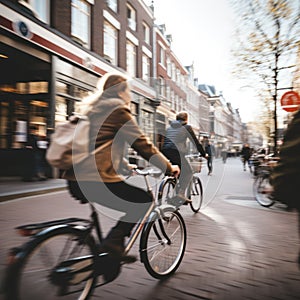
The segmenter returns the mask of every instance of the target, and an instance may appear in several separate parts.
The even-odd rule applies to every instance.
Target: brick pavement
[[[239,161],[235,160],[229,160],[225,168],[217,174],[218,170],[222,166],[215,163],[215,175],[208,182],[204,171],[202,175],[206,188],[210,189],[208,183],[213,182],[214,188],[219,183],[215,193],[212,189],[211,198],[207,193],[205,198],[213,200],[197,214],[193,214],[188,207],[182,207],[181,211],[186,221],[188,236],[188,240],[185,257],[176,273],[168,280],[160,282],[150,276],[139,261],[131,265],[125,265],[121,274],[115,281],[103,287],[96,289],[92,299],[116,300],[121,299],[150,299],[158,300],[181,299],[188,300],[199,299],[222,300],[248,299],[259,300],[292,300],[300,299],[300,271],[296,262],[299,246],[299,241],[297,229],[297,216],[295,212],[287,212],[279,206],[269,209],[262,208],[253,199],[251,193],[251,179],[249,173],[241,173]],[[73,201],[61,203],[57,195],[55,199],[51,198],[51,207],[55,207],[61,215]],[[0,221],[4,220],[6,215],[16,219],[16,215],[12,207],[17,203],[5,206],[3,203]],[[83,207],[79,205],[73,209],[82,215],[84,212]],[[41,213],[43,207],[37,207],[41,201],[36,201],[34,208]],[[137,253],[137,245],[131,252]],[[8,225],[2,222],[3,228]],[[4,238],[10,238],[9,234]],[[46,194],[43,199],[47,200]]]

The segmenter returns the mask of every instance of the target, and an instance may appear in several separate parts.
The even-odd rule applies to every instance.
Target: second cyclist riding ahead
[[[99,253],[99,245],[102,241],[102,235],[97,213],[93,204],[89,203],[92,212],[89,220],[74,218],[21,226],[17,228],[20,234],[30,237],[29,241],[17,248],[12,249],[8,258],[9,263],[6,272],[4,287],[5,296],[7,300],[38,300],[73,299],[84,300],[90,298],[94,289],[115,279],[120,272],[121,264],[134,262],[134,260],[118,261],[107,253]],[[151,276],[158,279],[166,278],[175,272],[179,266],[184,255],[186,244],[186,228],[184,220],[177,209],[170,205],[157,206],[147,176],[160,176],[158,172],[151,170],[141,171],[137,169],[137,173],[145,178],[148,192],[152,195],[152,204],[145,216],[136,226],[128,240],[125,250],[126,256],[140,234],[140,242],[139,249],[141,261]]]
[[[187,203],[185,203],[178,201],[174,204],[174,198],[176,202],[176,195],[179,189],[180,185],[180,180],[174,177],[165,177],[160,184],[158,194],[158,198],[159,204],[165,203],[169,204],[174,205],[178,207],[182,205],[187,205],[189,204],[193,212],[197,213],[200,209],[202,204],[203,198],[203,189],[201,181],[198,175],[196,173],[200,170],[199,168],[196,172],[194,168],[194,173],[186,191],[186,197],[191,200]],[[198,153],[197,155],[187,155],[186,158],[192,158],[199,157]]]

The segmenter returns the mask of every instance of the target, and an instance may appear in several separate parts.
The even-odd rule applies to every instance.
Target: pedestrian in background
[[[40,135],[37,141],[37,145],[38,149],[37,154],[37,175],[39,180],[42,181],[47,179],[47,166],[46,153],[49,143],[49,142],[45,135],[41,136]]]
[[[213,144],[212,146],[208,138],[209,137],[204,137],[203,141],[204,145],[205,152],[206,152],[208,156],[207,157],[207,163],[208,171],[208,175],[211,175],[213,170],[213,154],[214,156]]]
[[[226,148],[222,148],[221,153],[221,155],[223,163],[226,163],[228,153],[227,155],[227,151],[228,152]]]
[[[247,163],[249,170],[250,168],[250,162],[249,162],[252,152],[250,147],[248,143],[244,144],[242,149],[241,151],[241,155],[243,166],[243,170],[246,171],[246,165]]]
[[[298,212],[298,233],[300,239],[300,199],[298,186],[299,186],[300,181],[300,109],[294,116],[285,133],[283,143],[280,149],[279,156],[280,160],[274,168],[271,175],[271,181],[273,188],[272,196],[278,201],[287,205],[289,209],[296,209]],[[298,264],[300,269],[300,250],[299,248],[298,259]]]
[[[38,139],[37,131],[37,127],[33,125],[30,125],[29,130],[27,141],[25,145],[26,152],[24,164],[23,178],[23,182],[24,181],[28,182],[36,180],[38,176],[38,151],[39,151],[37,143]]]

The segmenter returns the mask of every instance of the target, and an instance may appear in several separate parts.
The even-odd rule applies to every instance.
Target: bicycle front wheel
[[[186,244],[186,227],[183,219],[179,212],[171,208],[165,208],[163,211],[163,216],[161,219],[157,214],[151,221],[146,224],[141,237],[140,252],[141,250],[141,260],[149,274],[155,278],[160,279],[166,278],[175,272],[179,266],[184,255]]]
[[[159,188],[158,199],[158,203],[159,205],[169,203],[171,199],[175,196],[175,191],[176,183],[174,179],[172,178],[165,178],[161,183]]]
[[[258,176],[255,180],[253,184],[253,192],[256,200],[261,206],[266,207],[271,207],[275,202],[274,200],[269,198],[269,192],[272,188],[272,187],[269,180],[269,176],[268,175],[264,175],[262,176]]]
[[[34,300],[77,299],[82,300],[87,299],[91,296],[95,283],[96,277],[93,270],[81,274],[85,280],[76,279],[70,274],[65,275],[56,273],[58,277],[54,281],[53,273],[63,262],[71,260],[78,257],[83,257],[87,255],[92,255],[92,264],[94,264],[94,258],[97,253],[94,240],[89,234],[84,237],[81,230],[69,227],[65,227],[51,231],[32,240],[27,244],[21,253],[20,257],[14,264],[10,266],[7,272],[6,287],[6,298],[12,300]],[[60,267],[62,273],[68,268]]]
[[[203,189],[201,181],[199,177],[195,176],[193,176],[193,177],[190,190],[190,198],[192,201],[190,204],[192,211],[196,213],[200,210],[202,204],[203,198]]]

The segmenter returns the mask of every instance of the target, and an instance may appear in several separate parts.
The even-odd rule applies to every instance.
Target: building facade
[[[77,112],[82,99],[94,91],[101,76],[108,72],[121,73],[131,78],[132,94],[132,111],[143,130],[156,145],[160,146],[161,138],[170,120],[174,119],[177,112],[187,110],[190,116],[190,122],[199,135],[211,131],[209,125],[211,121],[209,110],[211,106],[210,96],[199,91],[193,82],[191,70],[183,66],[171,48],[172,36],[166,33],[166,26],[154,24],[153,10],[141,0],[120,1],[116,0],[26,0],[0,0],[0,121],[0,154],[2,165],[0,176],[20,175],[26,158],[26,144],[31,126],[34,125],[39,135],[49,137],[57,125],[68,120],[69,116]]]
[[[152,36],[153,20],[152,11],[141,1],[94,1],[90,0],[42,1],[16,1],[0,1],[1,19],[1,35],[0,50],[3,57],[0,61],[1,71],[0,80],[1,104],[0,108],[1,128],[0,136],[1,156],[9,168],[2,168],[2,175],[11,175],[18,174],[22,168],[25,152],[25,146],[31,126],[36,126],[39,136],[46,136],[55,129],[58,124],[67,120],[69,116],[76,112],[83,98],[94,90],[100,77],[107,72],[120,73],[132,77],[132,111],[136,116],[145,132],[154,140],[154,115],[157,105],[155,90],[149,85],[149,79],[153,74],[152,60],[153,52]]]

